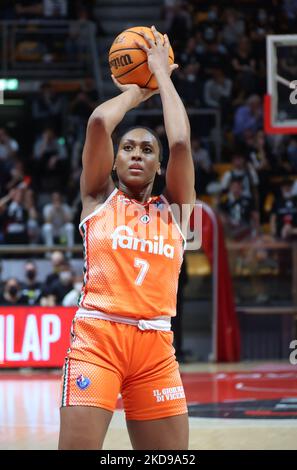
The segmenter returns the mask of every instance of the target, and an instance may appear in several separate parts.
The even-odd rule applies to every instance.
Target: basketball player
[[[83,206],[80,228],[84,243],[84,283],[71,333],[71,345],[66,358],[62,383],[62,398],[59,449],[101,449],[119,394],[122,396],[130,439],[134,449],[188,449],[188,419],[186,401],[173,346],[170,318],[175,315],[178,278],[183,256],[185,238],[171,211],[170,204],[187,207],[182,222],[188,221],[195,202],[194,181],[194,170],[191,153],[189,122],[183,104],[169,76],[176,65],[168,66],[169,42],[167,36],[163,46],[153,26],[154,41],[144,34],[148,46],[137,45],[147,53],[149,68],[156,77],[162,102],[165,125],[170,151],[166,177],[166,189],[163,195],[150,197],[155,176],[160,170],[160,145],[153,132],[144,128],[135,128],[122,136],[114,163],[111,134],[128,111],[150,97],[154,93],[134,85],[119,85],[121,94],[97,107],[89,119],[83,155],[83,169],[81,179],[81,191]],[[127,212],[137,215],[137,230],[129,224]],[[117,172],[120,187],[115,187],[111,174],[113,166]]]

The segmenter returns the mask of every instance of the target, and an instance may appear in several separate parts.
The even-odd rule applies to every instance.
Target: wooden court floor
[[[297,449],[297,367],[283,362],[254,363],[218,364],[194,364],[181,366],[181,370],[190,412],[190,449],[200,450],[249,449]],[[60,383],[59,378],[60,371],[35,371],[25,369],[17,371],[0,371],[0,449],[57,449],[59,418],[58,400]],[[114,415],[104,445],[105,450],[122,450],[131,449],[128,434],[125,427],[124,413],[121,409],[121,400]]]

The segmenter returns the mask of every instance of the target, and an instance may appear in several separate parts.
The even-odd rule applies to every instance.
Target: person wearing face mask
[[[60,305],[65,297],[69,292],[73,290],[74,286],[74,280],[73,273],[69,264],[65,262],[62,269],[59,273],[58,279],[53,283],[48,295],[55,297],[56,305]]]
[[[77,306],[77,305],[83,284],[83,280],[80,276],[75,279],[72,290],[66,294],[62,301],[62,304],[64,307]]]
[[[276,198],[274,205],[272,209],[270,218],[271,234],[276,237],[280,238],[284,240],[289,240],[297,237],[297,196],[292,195],[292,182],[288,179],[284,179],[281,184],[280,193]]]
[[[22,291],[19,282],[16,278],[11,278],[7,279],[4,286],[4,290],[2,295],[0,295],[0,306],[5,306],[28,305],[28,299],[22,293]]]
[[[26,280],[22,289],[22,293],[27,299],[29,305],[38,305],[39,303],[42,291],[41,288],[41,283],[37,281],[37,268],[34,262],[29,260],[25,265],[25,274]]]

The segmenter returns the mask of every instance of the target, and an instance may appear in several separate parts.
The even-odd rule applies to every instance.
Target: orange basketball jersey
[[[163,195],[152,197],[144,204],[128,197],[116,187],[106,201],[80,223],[79,228],[83,238],[84,254],[84,283],[78,303],[80,307],[91,310],[98,310],[105,313],[140,319],[148,319],[161,316],[176,316],[176,298],[179,276],[185,245],[185,240],[178,225],[175,221],[168,202]]]

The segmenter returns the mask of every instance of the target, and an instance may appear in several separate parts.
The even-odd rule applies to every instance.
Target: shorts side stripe
[[[62,402],[62,406],[67,406],[69,403],[69,374],[70,370],[69,359],[66,359],[65,365],[65,369],[63,383]]]

